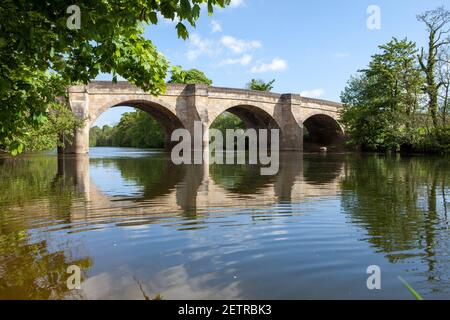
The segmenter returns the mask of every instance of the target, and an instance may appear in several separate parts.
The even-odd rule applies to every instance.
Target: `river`
[[[413,299],[412,295],[397,277],[402,276],[426,299],[450,299],[450,238],[448,213],[450,209],[450,160],[444,157],[400,156],[349,154],[310,154],[282,153],[278,176],[260,176],[258,166],[226,165],[206,165],[174,166],[167,154],[150,150],[110,148],[93,148],[89,156],[59,158],[53,153],[28,154],[15,159],[0,157],[0,299],[359,299]],[[82,273],[81,290],[69,290],[66,284],[67,268],[72,265],[80,267]],[[379,266],[381,273],[381,290],[368,290],[368,266]]]

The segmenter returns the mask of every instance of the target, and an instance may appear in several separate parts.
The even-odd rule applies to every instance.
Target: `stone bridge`
[[[308,132],[309,142],[319,146],[328,146],[338,144],[343,135],[343,131],[338,122],[339,112],[342,105],[334,102],[308,98],[293,94],[279,94],[247,90],[212,87],[204,85],[181,85],[169,84],[165,94],[157,97],[153,96],[126,82],[113,83],[104,81],[96,81],[85,85],[73,86],[68,89],[69,104],[72,110],[78,117],[86,119],[84,127],[77,130],[72,144],[66,146],[63,152],[73,154],[83,154],[89,152],[89,129],[101,114],[111,108],[121,106],[135,107],[147,112],[156,119],[166,134],[166,146],[168,150],[172,145],[170,141],[172,131],[179,128],[184,128],[193,133],[195,121],[200,121],[203,125],[203,144],[207,147],[209,140],[209,129],[214,120],[224,112],[230,112],[243,120],[248,128],[259,129],[280,129],[280,147],[282,151],[303,150],[303,134],[305,127]]]

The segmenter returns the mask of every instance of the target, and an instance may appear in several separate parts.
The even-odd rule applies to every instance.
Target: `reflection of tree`
[[[338,154],[313,154],[305,156],[304,161],[304,169],[303,173],[305,181],[312,184],[321,184],[330,183],[336,180],[340,173],[343,166],[345,160],[345,156]]]
[[[31,200],[40,198],[48,194],[52,179],[55,177],[57,171],[56,158],[52,157],[32,157],[34,158],[10,159],[0,159],[0,180],[1,184],[0,201],[1,205],[7,205],[11,204],[18,205],[23,205]]]
[[[143,187],[143,196],[138,200],[149,200],[169,194],[174,190],[176,186],[184,177],[186,169],[184,166],[176,166],[164,156],[156,156],[154,157],[131,158],[121,159],[123,158],[96,159],[92,159],[91,163],[95,164],[101,162],[101,166],[113,166],[119,170],[123,179],[130,181],[138,185]]]
[[[85,194],[76,191],[77,181],[73,176],[61,172],[57,157],[47,156],[34,156],[15,159],[4,159],[0,160],[0,184],[2,192],[0,192],[0,204],[5,207],[16,206],[27,207],[25,206],[34,207],[38,201],[47,208],[45,215],[68,221],[70,220],[70,212],[74,199],[80,200]],[[58,197],[58,201],[53,200]]]
[[[410,258],[419,257],[427,262],[427,276],[430,281],[441,279],[448,273],[445,266],[445,251],[448,244],[445,237],[440,236],[442,231],[441,226],[445,224],[446,214],[443,206],[438,206],[438,202],[445,203],[445,191],[449,186],[448,174],[450,170],[450,165],[449,161],[426,158],[412,158],[405,161],[399,158],[391,157],[374,156],[370,157],[349,158],[345,171],[345,177],[342,182],[342,204],[346,212],[350,213],[353,222],[367,229],[369,242],[386,254],[391,263]],[[438,185],[441,185],[442,193],[438,193]]]
[[[67,256],[64,250],[53,252],[49,251],[46,240],[31,244],[27,243],[27,231],[18,231],[0,235],[0,250],[1,254],[0,267],[0,299],[62,299],[77,293],[69,291],[66,281],[69,275],[65,272],[70,265],[76,265],[83,270],[91,267],[92,262],[90,258],[76,259]],[[82,282],[85,277],[82,275]]]
[[[240,195],[253,195],[260,192],[275,181],[275,176],[262,176],[260,172],[260,166],[254,165],[210,165],[210,175],[214,183],[233,193],[236,193]]]
[[[39,219],[44,219],[48,221],[70,222],[71,210],[75,199],[81,201],[83,195],[77,194],[75,177],[60,172],[56,157],[44,156],[35,156],[16,159],[5,159],[0,162],[0,182],[1,188],[0,203],[3,208],[0,213],[0,299],[59,299],[74,294],[67,289],[66,282],[68,275],[66,271],[68,266],[76,265],[83,269],[91,266],[90,258],[76,259],[71,258],[69,253],[64,250],[49,250],[47,240],[30,240],[30,223]],[[19,220],[17,216],[18,208],[22,214]]]

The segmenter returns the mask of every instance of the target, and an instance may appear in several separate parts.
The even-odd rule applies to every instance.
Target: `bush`
[[[446,126],[444,127],[440,127],[432,129],[424,135],[423,134],[422,138],[415,147],[415,151],[421,152],[434,153],[439,153],[441,154],[446,153],[450,153],[450,126]]]

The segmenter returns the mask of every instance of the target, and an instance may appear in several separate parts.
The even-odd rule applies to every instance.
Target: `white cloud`
[[[236,54],[240,54],[251,50],[261,48],[262,44],[258,41],[254,40],[249,41],[237,39],[231,36],[223,36],[221,39],[221,44]]]
[[[229,7],[234,8],[239,7],[244,5],[244,0],[231,0],[231,2],[229,6]]]
[[[222,28],[221,24],[217,21],[216,20],[212,20],[211,23],[211,29],[212,33],[216,33],[224,31],[222,29]]]
[[[253,56],[251,55],[246,54],[242,56],[242,57],[234,59],[226,59],[221,62],[220,65],[234,65],[238,64],[244,66],[248,65],[253,60]]]
[[[206,55],[212,57],[216,56],[220,52],[220,48],[216,46],[214,42],[209,39],[205,39],[199,36],[199,35],[195,33],[190,35],[189,41],[189,45],[190,49],[188,50],[187,55],[188,60],[192,61],[197,59],[200,55]]]
[[[274,58],[270,63],[263,63],[259,65],[252,68],[251,71],[253,73],[258,73],[271,72],[282,71],[286,70],[288,66],[286,61],[282,59],[278,58]]]
[[[325,94],[325,90],[321,88],[316,89],[303,91],[299,94],[302,96],[313,98],[319,98],[324,96]]]

